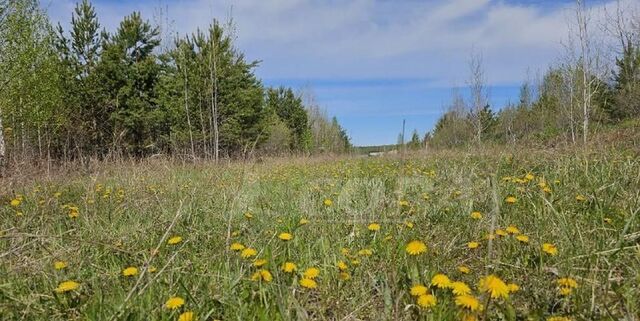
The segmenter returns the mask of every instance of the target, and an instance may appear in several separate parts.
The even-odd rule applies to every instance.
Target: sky
[[[93,0],[101,25],[108,30],[115,30],[123,17],[136,10],[152,22],[162,22],[164,36],[174,34],[184,35],[207,27],[214,18],[223,21],[233,18],[238,46],[249,60],[260,60],[255,74],[268,86],[287,86],[313,93],[317,102],[332,116],[336,116],[351,138],[354,145],[395,144],[405,119],[407,136],[415,129],[422,135],[431,129],[445,110],[453,88],[465,87],[468,82],[468,61],[473,53],[482,57],[492,108],[498,110],[510,101],[517,102],[520,84],[525,80],[537,78],[562,55],[574,1],[568,0],[274,0]],[[52,21],[68,27],[76,0],[41,0]],[[586,3],[596,12],[616,0],[593,0]]]

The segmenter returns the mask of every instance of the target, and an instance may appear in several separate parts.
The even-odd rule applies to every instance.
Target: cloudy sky
[[[510,100],[516,102],[518,89],[522,81],[542,72],[562,54],[562,42],[567,33],[567,19],[572,18],[572,0],[283,0],[94,0],[101,24],[108,30],[114,30],[124,15],[136,10],[152,21],[169,21],[170,31],[184,34],[209,25],[213,18],[225,21],[231,15],[236,23],[237,44],[250,60],[261,60],[257,73],[266,85],[285,85],[297,88],[311,88],[320,104],[343,124],[356,145],[395,143],[404,118],[407,122],[407,132],[417,129],[421,134],[431,129],[449,99],[452,87],[466,85],[470,52],[482,53],[493,108],[498,109]],[[53,21],[68,25],[76,0],[41,0]],[[596,10],[616,0],[592,0],[586,2]],[[161,7],[164,19],[158,19]]]

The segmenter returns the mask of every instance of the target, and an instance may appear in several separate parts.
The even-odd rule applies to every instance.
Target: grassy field
[[[331,159],[278,161],[218,166],[209,164],[183,165],[160,161],[130,166],[107,166],[87,174],[73,174],[16,185],[4,184],[0,210],[0,320],[475,320],[636,320],[640,314],[640,158],[637,153],[617,150],[546,152],[502,152],[493,150],[480,153],[439,153],[432,155],[415,155],[402,159]]]

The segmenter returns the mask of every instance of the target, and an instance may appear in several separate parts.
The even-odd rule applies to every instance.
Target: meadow
[[[268,160],[262,163],[186,164],[157,159],[127,166],[106,165],[91,171],[3,184],[0,204],[0,318],[4,320],[499,320],[636,320],[640,315],[640,157],[637,152],[602,148],[597,150],[540,151],[492,150],[481,152],[442,152],[387,158],[357,158]]]

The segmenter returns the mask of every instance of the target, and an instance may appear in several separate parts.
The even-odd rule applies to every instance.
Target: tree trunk
[[[214,150],[214,157],[216,164],[219,159],[219,140],[218,119],[217,96],[218,94],[216,60],[217,60],[215,50],[216,52],[216,44],[215,31],[211,37],[212,45],[212,49],[210,53],[210,75],[213,88],[211,95],[211,111],[213,119],[214,142],[213,146]]]
[[[186,60],[185,58],[184,75],[184,79],[185,85],[184,89],[185,105],[185,112],[186,112],[188,128],[189,132],[191,149],[192,159],[195,160],[195,149],[193,137],[192,127],[190,119],[190,114],[188,104],[188,75],[186,67]]]

